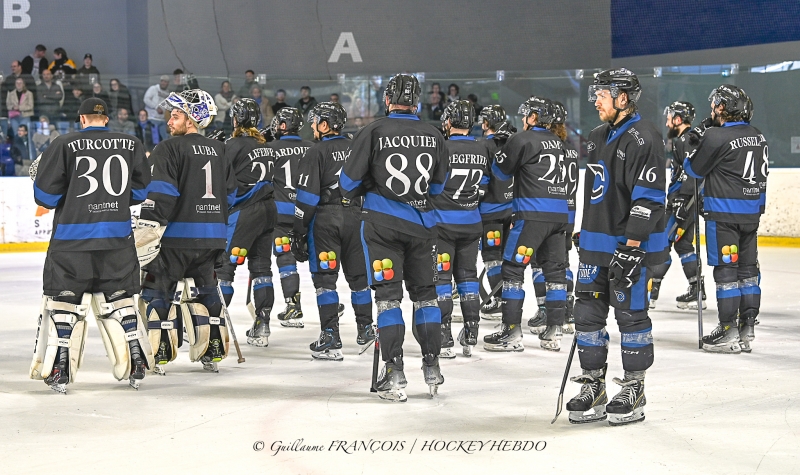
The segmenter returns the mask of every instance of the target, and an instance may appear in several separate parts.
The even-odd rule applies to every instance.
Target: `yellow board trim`
[[[49,242],[29,242],[27,243],[10,243],[0,244],[0,253],[7,253],[30,252],[46,252],[49,246]]]

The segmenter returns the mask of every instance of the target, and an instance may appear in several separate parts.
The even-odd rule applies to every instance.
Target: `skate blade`
[[[376,340],[371,340],[371,341],[361,347],[358,354],[361,355],[365,353],[368,349],[373,348],[374,348],[374,341]]]
[[[650,300],[649,305],[649,309],[651,310],[656,309],[656,301],[654,300]]]
[[[608,421],[609,425],[614,426],[619,426],[634,423],[640,422],[645,420],[645,416],[643,411],[643,407],[635,408],[632,412],[625,414],[618,414],[608,413]]]
[[[540,347],[543,349],[548,351],[559,352],[561,348],[560,347],[560,341],[556,341],[552,342],[551,341],[541,340],[540,343]]]
[[[166,372],[163,367],[158,364],[157,364],[152,371],[153,371],[153,373],[158,375],[165,376],[166,374]]]
[[[573,424],[580,424],[604,421],[607,419],[607,414],[605,408],[605,404],[601,406],[597,406],[587,411],[582,412],[578,411],[569,411],[569,422]]]
[[[481,319],[489,321],[498,321],[502,320],[502,314],[487,314],[481,313]]]
[[[524,345],[520,342],[521,343],[509,344],[496,345],[485,343],[484,346],[484,350],[492,352],[524,352]]]
[[[691,310],[697,310],[698,307],[696,301],[695,301],[688,303],[688,304],[687,308]],[[707,305],[705,301],[703,303],[703,310],[707,309]]]
[[[565,334],[574,334],[575,329],[573,324],[564,324],[562,328],[562,332]]]
[[[429,394],[431,398],[436,398],[438,395],[438,384],[429,384]]]
[[[66,395],[67,394],[66,383],[56,383],[58,384],[47,385],[49,386],[51,390],[55,391],[57,393]]]
[[[538,335],[542,333],[546,330],[546,326],[529,326],[529,332],[535,335]]]
[[[729,343],[718,345],[711,345],[704,343],[702,350],[710,353],[729,354],[740,354],[742,351],[742,349],[738,342],[729,342]]]
[[[454,352],[453,348],[442,348],[440,353],[439,356],[440,358],[451,359],[455,358],[456,356],[455,352]]]
[[[471,357],[472,355],[472,346],[468,345],[462,345],[462,353],[464,357]]]
[[[318,352],[312,351],[312,358],[318,360],[339,361],[343,361],[343,355],[341,350],[324,350],[326,351]]]
[[[247,344],[252,346],[259,347],[268,347],[269,342],[268,341],[268,337],[264,336],[266,337],[248,337],[247,340]]]
[[[279,320],[279,322],[282,327],[291,328],[304,328],[304,324],[302,320],[303,319],[289,319],[287,320]]]
[[[217,373],[219,372],[217,363],[215,362],[207,363],[203,362],[203,369],[210,372]]]
[[[460,315],[453,313],[451,319],[452,322],[463,322],[463,315]]]
[[[138,390],[140,386],[140,380],[136,379],[132,376],[129,379],[129,386],[134,389],[138,391]]]
[[[403,389],[399,389],[397,390],[381,391],[377,391],[378,396],[382,399],[394,402],[407,402],[407,397]]]

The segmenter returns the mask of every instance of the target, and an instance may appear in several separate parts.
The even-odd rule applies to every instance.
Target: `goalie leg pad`
[[[191,327],[187,327],[187,334],[189,335],[190,351],[190,360],[193,362],[199,361],[207,352],[212,341],[219,338],[219,342],[214,344],[218,360],[224,359],[228,354],[229,340],[225,319],[221,317],[210,316],[207,307],[201,303],[192,302],[182,305],[191,319]]]
[[[178,349],[181,345],[183,332],[182,321],[178,307],[171,304],[165,292],[145,288],[142,292],[142,297],[139,301],[141,315],[147,320],[148,337],[154,357],[154,363],[162,365],[174,360],[177,356]]]
[[[138,344],[140,352],[148,369],[155,367],[150,342],[145,333],[145,328],[136,310],[133,298],[129,297],[107,303],[104,293],[94,293],[92,303],[93,308],[107,355],[112,365],[114,377],[118,380],[128,379],[131,371],[131,344]]]
[[[77,305],[66,302],[55,301],[52,297],[44,296],[41,306],[34,353],[30,371],[30,379],[44,379],[49,376],[61,348],[67,349],[69,360],[69,382],[73,382],[76,374],[82,363],[85,338],[88,330],[85,320],[91,300],[91,294],[85,294],[81,304]]]

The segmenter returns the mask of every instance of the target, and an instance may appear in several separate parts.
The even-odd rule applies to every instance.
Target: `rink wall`
[[[33,185],[28,177],[0,177],[0,251],[39,251],[44,250],[52,232],[53,212],[35,204],[33,196]],[[782,168],[770,170],[766,213],[761,219],[760,233],[762,244],[800,247],[800,188],[800,168]],[[576,215],[576,229],[580,229],[582,194],[582,187],[579,187],[578,194],[579,209]],[[580,176],[583,183],[583,169]]]

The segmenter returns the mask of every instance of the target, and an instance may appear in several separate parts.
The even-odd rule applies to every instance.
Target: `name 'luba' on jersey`
[[[164,247],[194,249],[224,249],[226,244],[226,231],[229,203],[233,203],[236,197],[236,179],[229,160],[225,157],[224,143],[196,134],[173,137],[158,144],[149,158],[153,166],[153,176],[148,192],[149,199],[142,207],[142,219],[156,221],[167,227],[162,239]]]
[[[87,127],[81,131],[57,137],[43,153],[39,163],[34,186],[35,201],[41,206],[52,209],[56,208],[50,245],[53,250],[83,251],[117,249],[132,245],[130,219],[130,206],[141,203],[146,198],[150,175],[143,146],[139,140],[125,134],[108,132],[106,127]]]
[[[446,157],[445,141],[440,132],[432,125],[421,122],[415,114],[391,113],[388,117],[395,120],[379,119],[360,130],[352,140],[351,153],[340,175],[342,190],[348,197],[366,193],[362,210],[362,218],[366,221],[392,228],[405,233],[420,236],[427,236],[436,223],[436,218],[427,196],[441,194],[448,170],[446,161],[437,157]],[[365,158],[370,156],[371,163]]]
[[[619,243],[625,244],[627,239],[641,241],[641,247],[646,253],[644,265],[656,265],[665,261],[669,250],[665,226],[666,178],[666,162],[662,137],[656,126],[649,121],[643,120],[637,112],[612,129],[608,123],[601,124],[590,133],[587,148],[589,152],[584,187],[584,209],[580,241],[581,262],[607,268]],[[620,216],[625,218],[613,222],[608,216]]]
[[[519,132],[511,137],[496,155],[492,171],[494,176],[505,181],[514,177],[514,185],[512,207],[515,219],[561,223],[567,223],[569,214],[567,185],[564,170],[564,146],[562,141],[550,131],[538,126],[526,131]]]
[[[234,201],[228,203],[231,212],[258,201],[273,198],[273,176],[274,172],[273,151],[268,145],[259,143],[254,137],[244,136],[228,139],[225,143],[225,152],[231,162],[237,185],[237,195]]]
[[[297,135],[282,135],[278,140],[271,142],[267,145],[272,151],[272,159],[274,163],[273,180],[274,194],[278,215],[278,222],[291,225],[294,220],[296,193],[294,183],[297,178],[297,172],[300,160],[314,143],[303,139]]]
[[[482,230],[482,219],[479,209],[480,191],[485,189],[489,182],[489,150],[485,141],[477,141],[474,137],[453,135],[446,142],[450,170],[442,193],[433,198],[433,203],[439,226],[449,227],[456,226],[463,232],[474,232],[479,235]]]

